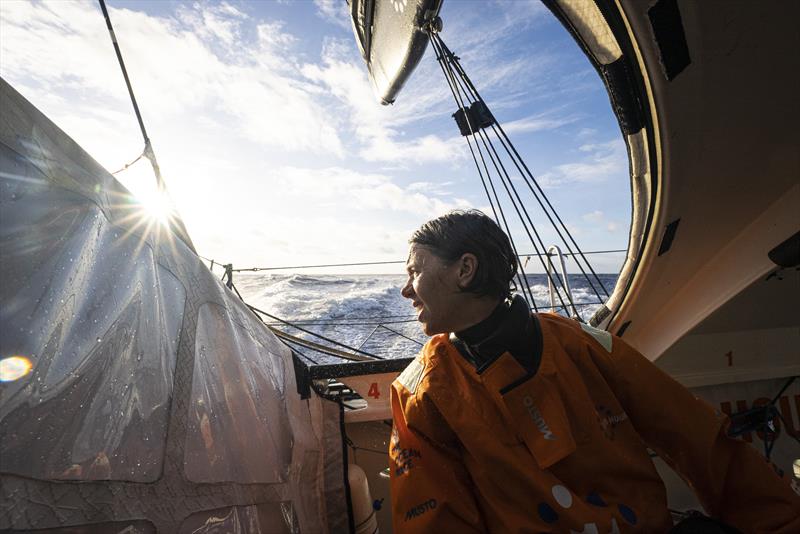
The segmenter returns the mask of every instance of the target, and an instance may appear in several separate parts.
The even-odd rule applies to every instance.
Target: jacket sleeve
[[[787,477],[781,477],[759,453],[745,442],[727,436],[728,419],[697,397],[619,338],[613,337],[611,354],[605,353],[598,359],[605,360],[605,374],[636,429],[646,443],[688,482],[709,514],[748,533],[800,532],[800,498],[791,486]]]
[[[392,387],[392,408],[394,422],[390,444],[390,468],[393,526],[393,531],[398,534],[413,533],[486,532],[472,489],[471,480],[462,462],[457,442],[441,439],[443,433],[449,432],[444,422],[432,403],[422,401],[396,383]],[[414,411],[410,418],[406,411]]]

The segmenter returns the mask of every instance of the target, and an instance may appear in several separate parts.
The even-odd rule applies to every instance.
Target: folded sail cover
[[[362,55],[367,65],[371,82],[376,95],[383,105],[393,103],[397,95],[421,59],[427,46],[428,38],[423,28],[431,20],[438,15],[442,0],[348,0],[350,7],[354,33]]]

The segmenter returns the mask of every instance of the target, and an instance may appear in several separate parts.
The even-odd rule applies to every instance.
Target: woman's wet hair
[[[477,259],[477,269],[474,277],[464,291],[483,296],[506,298],[511,294],[511,282],[517,270],[518,261],[508,237],[494,221],[479,210],[455,210],[425,223],[411,235],[409,243],[427,247],[439,258],[447,263],[451,263],[459,259],[464,253],[473,253]]]

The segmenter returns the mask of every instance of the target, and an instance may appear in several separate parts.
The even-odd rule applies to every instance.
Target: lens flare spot
[[[33,368],[32,362],[27,358],[23,356],[12,356],[0,360],[0,382],[9,382],[17,380],[27,375]]]

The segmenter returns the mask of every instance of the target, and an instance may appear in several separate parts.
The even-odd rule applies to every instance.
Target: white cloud
[[[599,210],[595,210],[594,212],[587,213],[582,216],[583,219],[589,222],[595,223],[599,223],[603,222],[605,216],[603,212]]]
[[[275,21],[258,24],[255,38],[244,39],[244,25],[254,23],[248,16],[229,4],[215,5],[196,4],[178,9],[177,18],[157,17],[125,9],[109,9],[130,76],[146,121],[155,115],[173,119],[184,113],[223,113],[238,126],[220,134],[236,136],[259,144],[288,150],[330,154],[341,157],[344,151],[333,116],[314,99],[314,90],[299,72],[292,49],[295,38],[284,31],[280,22]],[[0,71],[7,80],[34,89],[29,98],[44,100],[53,86],[69,86],[84,96],[80,106],[71,100],[74,115],[92,114],[99,97],[123,110],[129,106],[109,37],[98,9],[91,3],[58,2],[37,4],[15,2],[3,4],[2,30],[0,34]]]
[[[361,173],[348,169],[337,167],[314,169],[294,167],[285,167],[274,171],[264,178],[275,196],[280,197],[280,203],[292,203],[290,197],[299,197],[319,209],[332,208],[337,210],[341,208],[342,199],[346,200],[349,213],[369,210],[402,212],[419,217],[435,217],[452,209],[469,207],[469,203],[462,199],[444,200],[438,197],[438,191],[432,190],[424,194],[419,186],[401,187],[395,184],[389,176],[375,173]]]
[[[627,176],[628,160],[624,142],[620,139],[598,144],[587,144],[579,147],[579,152],[585,154],[579,160],[558,165],[538,177],[539,184],[545,187],[556,187],[574,183],[600,183],[615,177]]]
[[[352,26],[348,9],[348,3],[344,0],[314,0],[314,3],[318,10],[318,14],[324,19],[341,28],[350,31]]]
[[[456,106],[430,50],[392,107],[378,105],[351,34],[345,0],[296,3],[291,7],[306,11],[302,23],[283,21],[262,14],[284,12],[273,4],[229,3],[188,3],[156,10],[161,15],[111,7],[110,12],[146,124],[168,184],[200,253],[227,261],[270,264],[328,263],[404,257],[407,236],[423,221],[469,202],[486,202],[466,147],[451,118]],[[0,2],[0,73],[108,169],[116,170],[141,152],[142,141],[102,16],[95,2]],[[544,80],[566,80],[556,54],[538,48],[519,50],[519,32],[539,24],[545,12],[540,4],[517,1],[490,4],[491,14],[445,2],[445,9],[459,10],[465,17],[446,17],[445,37],[494,111],[509,117],[504,128],[510,133],[550,130],[571,124],[581,107],[571,100],[553,112],[553,91],[544,87]],[[610,144],[584,145],[548,171],[549,186],[576,181],[600,183],[628,167],[625,155]],[[126,184],[153,183],[148,162],[142,161],[121,175]],[[610,138],[609,133],[587,133],[578,143]],[[316,46],[319,28],[327,33],[318,56]],[[551,112],[540,113],[530,100],[545,102]],[[315,9],[337,26],[318,23]],[[616,224],[610,214],[596,230]]]
[[[591,212],[587,213],[582,216],[582,219],[590,224],[594,228],[604,228],[610,233],[615,233],[623,227],[621,222],[613,220],[609,220],[604,212],[600,210],[596,210]]]
[[[522,133],[551,130],[573,123],[577,121],[577,117],[552,117],[550,113],[544,113],[522,118],[503,124],[503,130],[507,133]]]
[[[413,118],[418,118],[420,110],[424,111],[432,102],[415,101],[413,107],[389,107],[378,104],[367,77],[363,62],[353,53],[355,49],[350,42],[344,43],[340,40],[329,39],[325,42],[322,65],[311,64],[303,66],[302,71],[309,80],[323,84],[334,97],[346,105],[348,112],[344,118],[362,145],[358,153],[365,161],[412,165],[429,162],[455,161],[463,158],[463,141],[456,137],[445,139],[433,134],[417,138],[405,139],[399,128]]]

